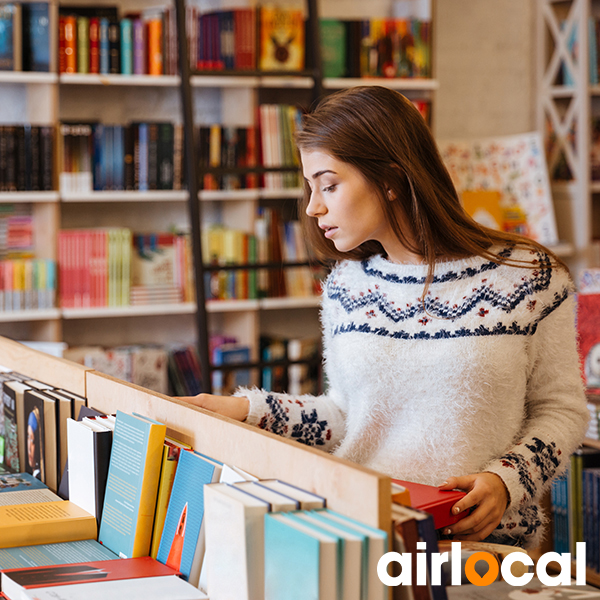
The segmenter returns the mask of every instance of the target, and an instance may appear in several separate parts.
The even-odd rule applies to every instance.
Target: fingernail
[[[453,531],[449,528],[447,528],[443,530],[443,534],[446,535],[450,535],[452,532]]]
[[[461,509],[459,507],[455,506],[452,510],[453,514],[457,514],[461,512]]]
[[[442,487],[446,485],[447,485],[448,482],[446,481],[442,482],[444,483],[438,484],[440,485],[437,487]]]

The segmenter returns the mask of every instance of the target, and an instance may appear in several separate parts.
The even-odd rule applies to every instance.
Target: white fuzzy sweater
[[[427,269],[425,265],[394,264],[378,255],[364,262],[345,261],[337,265],[325,283],[322,304],[325,367],[329,385],[328,395],[296,397],[254,389],[241,389],[236,392],[251,399],[247,423],[325,450],[397,478],[436,485],[449,477],[488,471],[499,474],[510,493],[510,504],[495,534],[497,541],[513,539],[529,547],[539,542],[544,518],[538,505],[552,478],[566,466],[570,454],[582,441],[588,418],[577,356],[572,287],[566,272],[547,267],[548,256],[521,249],[505,249],[503,255],[536,263],[536,269],[505,266],[477,257],[438,264],[423,307],[421,300]]]

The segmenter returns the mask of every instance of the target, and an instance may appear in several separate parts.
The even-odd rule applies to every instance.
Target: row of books
[[[27,203],[21,204],[0,204],[0,258],[4,259],[21,258],[31,258],[34,254],[34,221],[32,205]]]
[[[427,78],[431,77],[431,22],[415,19],[383,19],[355,20],[325,19],[321,22],[321,47],[324,77],[350,77]]]
[[[12,2],[0,4],[0,70],[50,72],[50,33],[49,4],[45,2]]]
[[[600,570],[600,530],[599,526],[600,504],[600,448],[581,447],[572,455],[567,472],[553,481],[551,491],[554,551],[575,553],[575,543],[585,541],[587,566],[596,571]]]
[[[322,269],[308,265],[308,254],[298,221],[283,222],[277,209],[261,208],[255,223],[255,233],[249,233],[217,224],[206,229],[203,236],[203,255],[205,263],[214,268],[205,273],[206,299],[254,299],[266,297],[310,297],[320,293],[320,281],[323,275]],[[276,268],[262,269],[239,269],[217,270],[213,267],[224,265],[247,265],[257,263],[262,264],[273,263]],[[285,262],[294,263],[307,263],[307,266],[285,267]]]
[[[59,72],[64,73],[141,75],[139,74],[162,75],[178,74],[177,59],[175,9],[158,7],[145,9],[138,13],[129,13],[119,19],[117,6],[99,7],[60,7],[59,26]]]
[[[193,285],[190,248],[188,236],[164,232],[149,234],[134,234],[128,228],[97,228],[80,230],[61,230],[58,236],[58,256],[60,291],[60,305],[64,308],[110,307],[189,302],[193,300]]]
[[[124,190],[172,190],[183,189],[183,125],[166,122],[142,122],[125,125],[107,125],[99,123],[61,123],[60,128],[62,146],[59,185],[62,192],[78,192]]]
[[[54,189],[54,143],[55,135],[53,126],[42,126],[29,124],[0,124],[0,192],[31,191],[48,191]]]
[[[14,311],[55,308],[56,304],[56,262],[48,259],[13,259],[11,260],[0,260],[0,311]]]

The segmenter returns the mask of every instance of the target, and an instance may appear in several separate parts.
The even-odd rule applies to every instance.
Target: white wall
[[[440,85],[434,108],[434,126],[437,139],[464,138],[521,133],[534,129],[535,76],[534,65],[535,37],[535,0],[436,0],[435,21],[435,69]]]

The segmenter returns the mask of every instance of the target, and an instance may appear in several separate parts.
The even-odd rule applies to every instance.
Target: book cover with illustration
[[[201,567],[204,556],[204,498],[203,494],[204,484],[218,481],[223,465],[205,456],[191,450],[185,450],[181,452],[174,480],[157,557],[159,561],[180,571],[183,577],[194,585],[198,585]]]
[[[551,246],[558,243],[558,236],[546,162],[541,135],[537,132],[516,135],[472,140],[449,140],[437,142],[443,160],[460,195],[466,190],[497,190],[501,192],[503,208],[521,211],[525,215],[527,235],[542,244]]]
[[[579,293],[577,296],[577,327],[580,359],[583,376],[588,387],[600,388],[600,293]]]
[[[279,70],[292,71],[298,71],[304,69],[305,51],[305,35],[303,14],[301,10],[289,9],[273,6],[265,6],[260,8],[260,44],[259,69],[267,71],[275,71]]]

